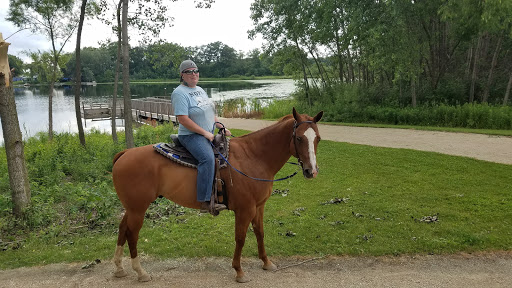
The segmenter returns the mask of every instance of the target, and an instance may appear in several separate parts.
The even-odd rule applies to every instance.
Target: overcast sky
[[[193,0],[180,0],[176,2],[169,1],[168,17],[174,17],[174,26],[165,28],[159,35],[162,40],[179,44],[186,47],[191,46],[200,46],[219,41],[239,51],[247,52],[256,48],[261,48],[262,42],[260,37],[254,40],[249,40],[246,32],[252,28],[252,21],[250,17],[250,6],[253,0],[216,0],[211,9],[195,9]],[[42,35],[36,35],[25,29],[6,40],[11,44],[9,48],[9,54],[17,56],[27,62],[28,58],[21,52],[29,50],[34,52],[38,50],[47,51],[51,50],[51,43]],[[116,38],[111,32],[111,28],[104,25],[97,21],[86,20],[82,34],[82,47],[99,47],[98,42]],[[15,26],[5,20],[9,6],[9,0],[0,0],[0,31],[5,39],[18,30]],[[74,52],[76,38],[72,38],[65,46],[64,52]],[[132,47],[138,45],[137,40],[131,42]],[[131,37],[135,38],[132,32]]]

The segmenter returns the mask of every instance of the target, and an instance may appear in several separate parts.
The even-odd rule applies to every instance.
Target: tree
[[[116,16],[117,24],[116,28],[117,42],[116,62],[114,76],[114,86],[112,102],[111,119],[111,132],[113,141],[116,145],[118,143],[117,130],[116,124],[117,112],[117,98],[118,90],[119,74],[121,59],[121,45],[122,37],[121,32],[122,34],[121,27],[122,27],[121,23],[121,14],[122,0],[119,0],[116,11]],[[126,115],[126,109],[125,111]]]
[[[52,47],[52,65],[50,81],[49,106],[49,139],[53,140],[53,117],[52,109],[54,88],[54,84],[57,79],[58,67],[59,60],[62,50],[69,39],[71,37],[76,26],[76,18],[71,11],[74,4],[74,0],[51,0],[39,1],[11,0],[7,20],[11,22],[16,26],[20,28],[29,28],[32,32],[43,34],[51,41]]]
[[[0,115],[7,159],[10,187],[12,192],[13,210],[13,214],[18,218],[22,216],[23,210],[29,206],[31,195],[26,166],[24,152],[24,147],[17,114],[13,91],[11,70],[10,71],[7,53],[9,43],[5,42],[0,32]]]
[[[125,128],[126,148],[132,148],[135,146],[134,144],[131,105],[130,81],[129,76],[129,55],[128,32],[128,0],[123,0],[122,5],[122,61],[123,65],[122,70],[123,88],[124,108]]]
[[[14,70],[13,77],[16,76],[20,76],[24,74],[25,72],[25,66],[23,62],[19,57],[12,55],[8,55],[8,59],[10,67]]]
[[[77,123],[78,128],[79,140],[82,146],[86,146],[84,131],[81,119],[80,106],[81,77],[81,60],[80,56],[81,44],[81,37],[84,20],[85,16],[85,12],[87,3],[87,0],[82,0],[81,8],[80,17],[77,34],[76,46],[75,51],[76,64],[75,85],[75,112]]]

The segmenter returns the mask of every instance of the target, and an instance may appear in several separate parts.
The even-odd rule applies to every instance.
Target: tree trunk
[[[478,65],[480,49],[482,44],[482,35],[480,35],[477,42],[477,46],[474,53],[474,57],[473,69],[472,74],[470,87],[469,102],[470,103],[474,102],[475,90],[476,83],[478,72]]]
[[[411,93],[412,107],[415,108],[416,108],[417,104],[416,85],[416,82],[414,78],[415,77],[411,77]]]
[[[322,69],[321,65],[318,60],[318,57],[317,57],[312,49],[313,48],[309,48],[309,53],[310,53],[312,57],[315,62],[315,64],[317,67],[320,78],[322,83],[322,87],[326,87],[327,85],[327,81],[324,77],[323,69]],[[329,75],[325,74],[326,77]]]
[[[506,106],[508,103],[510,92],[512,85],[512,73],[511,71],[509,78],[509,79],[506,90],[503,102],[503,106]]]
[[[498,37],[498,41],[493,57],[489,73],[487,82],[484,88],[483,97],[481,101],[485,103],[488,102],[490,86],[492,85],[494,69],[497,63],[497,60],[501,47],[502,36]]]
[[[54,88],[56,79],[58,62],[58,58],[55,46],[54,36],[53,29],[50,28],[50,36],[52,44],[53,57],[52,62],[52,73],[50,81],[49,101],[49,105],[48,109],[49,113],[48,118],[49,116],[49,141],[53,140],[53,102]]]
[[[121,34],[121,14],[122,0],[120,0],[117,7],[117,14],[116,12],[118,26],[117,27],[117,57],[115,71],[114,87],[113,94],[112,103],[111,118],[112,138],[114,143],[117,144],[118,142],[116,123],[117,113],[117,97],[118,91],[119,73],[121,57],[121,43],[122,39]]]
[[[125,128],[126,148],[132,148],[135,146],[134,143],[132,123],[131,98],[129,76],[129,55],[128,32],[128,0],[123,0],[122,15],[122,33],[123,67],[123,86],[124,108]]]
[[[340,39],[338,31],[336,31],[336,50],[338,61],[338,75],[340,83],[343,83],[343,59],[341,45],[340,46],[341,39]]]
[[[53,138],[53,114],[52,110],[53,102],[54,86],[55,82],[52,80],[50,81],[49,94],[49,101],[48,114],[49,124],[48,124],[49,138],[50,142]],[[56,68],[54,65],[53,71],[54,69],[53,75],[55,75],[55,72]]]
[[[465,71],[465,80],[469,82],[469,77],[471,69],[472,60],[473,52],[473,47],[471,46],[468,50],[466,60],[467,65]]]
[[[350,51],[351,50],[347,48],[346,53],[347,51],[347,57],[348,71],[348,75],[349,81],[346,81],[352,83],[355,81],[354,74],[353,60]]]
[[[308,107],[312,107],[312,102],[309,93],[309,83],[306,70],[307,63],[305,63],[303,55],[302,50],[301,50],[297,40],[295,38],[295,44],[297,49],[297,53],[300,55],[301,61],[302,70],[303,74],[304,86],[306,97],[308,101]]]
[[[75,111],[78,129],[80,144],[85,147],[86,143],[85,142],[85,138],[84,131],[81,118],[80,107],[81,78],[81,57],[80,53],[81,45],[81,37],[83,25],[85,14],[85,9],[87,4],[87,0],[82,0],[81,11],[78,29],[77,34],[77,39],[75,52],[76,58],[76,63],[75,86]]]
[[[12,76],[10,72],[7,53],[9,43],[4,42],[1,32],[0,35],[0,114],[1,122],[4,138],[7,161],[8,171],[13,204],[13,214],[18,218],[22,218],[23,210],[29,206],[31,195],[24,155],[24,147],[17,114],[12,83]]]

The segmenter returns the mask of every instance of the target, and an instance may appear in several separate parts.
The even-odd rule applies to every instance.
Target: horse
[[[315,178],[318,173],[316,158],[317,147],[320,140],[317,124],[323,116],[323,110],[313,117],[306,114],[299,114],[294,107],[291,114],[283,117],[275,124],[243,136],[230,139],[228,160],[231,166],[220,170],[221,177],[226,184],[226,192],[228,196],[228,208],[235,213],[235,248],[232,265],[236,272],[236,281],[241,283],[249,281],[241,267],[240,260],[248,228],[251,222],[257,240],[258,254],[263,263],[262,269],[273,271],[278,267],[268,259],[264,245],[263,217],[265,204],[271,195],[274,177],[292,155],[298,158],[304,178]],[[184,166],[169,160],[158,153],[150,145],[125,150],[115,155],[113,161],[112,176],[115,189],[125,211],[119,226],[118,239],[113,261],[116,269],[113,275],[120,277],[128,276],[122,265],[124,243],[128,242],[132,267],[137,273],[139,282],[150,281],[151,277],[141,266],[137,250],[137,244],[145,213],[149,206],[157,197],[162,196],[182,206],[196,209],[200,209],[200,204],[196,199],[196,185],[197,169]],[[245,175],[229,170],[234,168],[243,171]],[[260,181],[247,177],[248,175],[269,181]]]

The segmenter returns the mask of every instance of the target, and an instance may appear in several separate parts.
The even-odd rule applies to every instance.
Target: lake
[[[234,106],[244,105],[250,110],[254,100],[259,105],[264,107],[274,100],[287,98],[295,89],[294,81],[289,79],[276,79],[274,80],[251,80],[214,82],[200,81],[199,84],[215,102],[218,107],[230,103]],[[15,87],[14,92],[21,132],[24,139],[32,136],[41,131],[48,132],[48,87],[38,86],[29,87]],[[57,132],[69,132],[74,133],[78,131],[76,120],[74,104],[74,90],[72,86],[60,86],[55,88],[53,100],[53,130]],[[172,83],[130,84],[132,99],[156,96],[169,96],[178,83]],[[93,103],[106,103],[111,101],[113,90],[113,84],[99,84],[95,86],[82,86],[81,102],[86,104]],[[85,131],[95,129],[109,133],[111,133],[110,120],[86,120],[82,119]],[[125,122],[121,119],[117,119],[117,126],[122,130]],[[3,145],[3,134],[0,126],[0,145]]]

